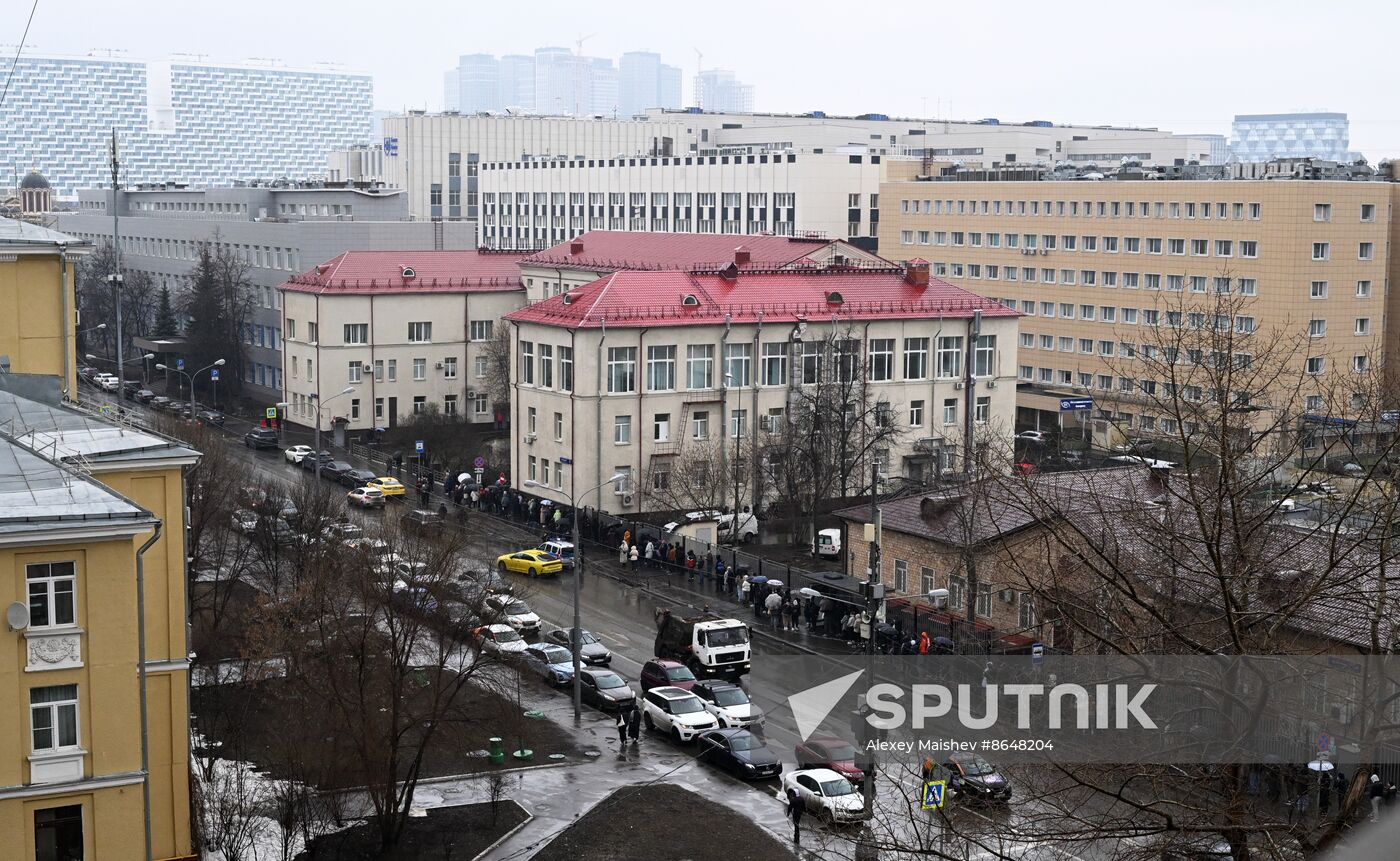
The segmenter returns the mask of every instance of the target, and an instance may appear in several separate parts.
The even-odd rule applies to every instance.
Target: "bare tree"
[[[499,321],[490,340],[483,345],[482,349],[486,362],[486,373],[482,384],[491,404],[493,411],[509,414],[509,406],[511,397],[510,378],[512,357],[510,328],[506,321]]]
[[[721,511],[755,498],[752,494],[752,470],[749,466],[752,449],[747,435],[736,440],[720,437],[702,440],[683,439],[689,429],[679,428],[672,431],[683,436],[674,455],[653,455],[645,485],[645,492],[651,502],[651,508],[679,511]]]

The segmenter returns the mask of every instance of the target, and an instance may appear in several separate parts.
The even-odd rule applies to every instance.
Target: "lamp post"
[[[319,480],[321,470],[320,445],[320,419],[322,407],[327,403],[339,397],[354,393],[355,389],[351,387],[347,387],[324,401],[320,399],[319,393],[311,393],[310,398],[315,401],[316,409],[313,448],[312,456],[315,460],[314,471],[315,478]]]
[[[573,673],[572,687],[574,718],[576,724],[581,723],[581,611],[580,607],[582,570],[584,562],[580,537],[579,514],[575,501],[577,497],[572,491],[568,496],[573,515],[572,540],[574,547],[574,559],[572,588],[573,606],[573,626],[570,637],[571,645]],[[606,485],[628,478],[626,473],[617,473],[605,481],[583,491],[583,496]],[[528,478],[522,485],[526,487],[547,487],[547,485]]]
[[[193,387],[195,378],[200,374],[213,368],[223,366],[227,361],[221,358],[203,368],[197,370],[192,373],[188,373],[178,368],[172,368],[162,363],[154,367],[168,372],[172,370],[183,377],[189,383],[190,395],[188,416],[192,420],[194,416],[195,397]]]

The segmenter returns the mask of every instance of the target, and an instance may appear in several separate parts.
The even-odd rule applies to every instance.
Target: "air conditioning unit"
[[[537,438],[537,434],[529,433],[524,436],[524,440],[527,444],[532,445],[536,442]]]
[[[633,498],[631,494],[626,494],[622,496],[622,505],[625,507],[630,507],[633,502]]]
[[[468,399],[475,399],[478,393],[474,390],[468,390],[466,395]]]
[[[1000,599],[1005,603],[1014,603],[1015,599],[1015,592],[1011,589],[1004,589],[1000,591]]]
[[[1048,251],[1050,250],[1046,248],[1042,248],[1041,250],[1040,248],[1040,255],[1043,256],[1048,256]]]
[[[774,417],[770,416],[759,416],[760,430],[767,432],[772,432],[774,429]]]
[[[955,390],[961,390],[965,388],[965,382],[960,380],[954,383]]]
[[[362,373],[368,374],[373,372],[373,368],[371,364],[367,363],[362,363]]]
[[[438,369],[442,369],[444,366],[444,362],[438,360],[435,364],[435,368]]]
[[[986,388],[991,389],[996,389],[996,380],[988,380],[985,384]]]

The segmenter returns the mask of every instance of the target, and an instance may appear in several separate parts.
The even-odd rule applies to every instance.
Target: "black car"
[[[605,711],[611,711],[631,703],[635,703],[635,693],[623,678],[611,670],[591,668],[582,668],[580,675],[580,689],[582,701]]]
[[[774,778],[781,774],[782,766],[779,757],[766,747],[761,739],[745,729],[723,728],[703,732],[697,737],[698,757],[730,771],[741,778],[750,780]]]
[[[157,396],[152,397],[147,403],[154,409],[158,411],[165,411],[170,403],[170,398],[165,396]]]
[[[344,472],[338,476],[340,483],[349,488],[354,488],[366,486],[369,481],[377,477],[377,473],[372,470],[355,468]]]
[[[122,389],[123,397],[128,400],[135,400],[136,394],[142,390],[142,384],[137,381],[127,381],[123,383]]]
[[[584,664],[604,666],[609,665],[612,657],[610,650],[605,646],[590,631],[584,630],[581,633],[580,647],[581,659]],[[545,636],[546,640],[572,649],[572,628],[568,629],[561,628],[550,631]]]
[[[244,439],[245,445],[250,449],[280,448],[280,440],[278,431],[273,428],[257,427],[245,434]]]
[[[1012,788],[1008,779],[991,764],[976,754],[953,754],[943,763],[950,789],[963,800],[1008,802],[1011,798]]]
[[[140,403],[149,405],[156,396],[154,392],[148,389],[140,389],[135,394],[134,399]]]
[[[341,477],[354,469],[353,465],[345,461],[333,460],[321,465],[321,477],[327,479],[336,481],[340,481]]]
[[[328,451],[323,450],[317,454],[308,454],[299,461],[299,465],[304,469],[308,471],[313,471],[316,467],[318,459],[324,472],[327,465],[334,461],[333,455]]]
[[[226,417],[221,411],[210,409],[206,409],[197,413],[197,418],[203,423],[207,425],[213,425],[222,427],[225,423]]]
[[[443,525],[443,519],[437,512],[423,509],[415,509],[404,514],[401,519],[402,526],[406,529],[421,534],[430,534],[439,532]]]

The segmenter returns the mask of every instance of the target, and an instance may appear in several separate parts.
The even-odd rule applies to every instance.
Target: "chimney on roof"
[[[732,282],[736,282],[739,271],[737,263],[731,263],[719,272],[720,277],[726,281]]]
[[[584,246],[582,238],[576,238],[570,241],[570,255],[577,255],[583,253]]]
[[[750,264],[751,260],[751,251],[747,246],[741,245],[735,249],[734,258],[734,262],[736,266],[742,266]]]
[[[927,288],[929,284],[930,263],[920,257],[906,261],[905,266],[905,279],[908,284],[921,288]]]

